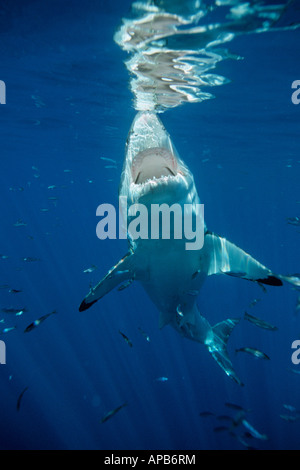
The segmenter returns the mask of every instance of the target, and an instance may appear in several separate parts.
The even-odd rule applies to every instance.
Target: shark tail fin
[[[238,318],[236,319],[228,319],[219,323],[212,327],[213,335],[212,339],[206,343],[207,348],[214,358],[219,365],[229,377],[235,381],[238,385],[243,386],[243,384],[238,377],[235,372],[227,351],[227,342],[230,335],[234,327],[239,323],[240,319]]]

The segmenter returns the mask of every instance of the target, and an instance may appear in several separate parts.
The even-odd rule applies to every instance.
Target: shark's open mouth
[[[170,177],[175,178],[178,173],[178,167],[176,159],[172,153],[165,148],[157,147],[152,148],[140,152],[136,155],[132,163],[131,173],[134,184],[141,185],[152,181],[156,181],[162,178],[165,179]]]

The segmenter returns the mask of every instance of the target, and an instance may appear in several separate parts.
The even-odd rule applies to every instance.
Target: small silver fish
[[[138,329],[140,332],[145,338],[147,342],[150,342],[150,337],[142,330],[143,329],[139,327]]]
[[[285,404],[283,404],[283,407],[288,410],[292,412],[297,412],[297,410],[294,406]]]
[[[28,310],[25,309],[23,309],[17,312],[16,313],[15,315],[18,316],[20,316]]]
[[[18,316],[19,315],[20,315],[25,312],[27,312],[26,308],[19,309],[11,308],[3,308],[1,309],[3,313],[13,314]]]
[[[101,423],[103,423],[109,420],[110,419],[118,412],[128,404],[126,403],[124,403],[113,410],[109,412],[101,419]]]
[[[300,274],[296,273],[288,276],[280,275],[280,278],[285,281],[288,282],[293,285],[297,287],[300,287]]]
[[[260,301],[262,300],[259,298],[258,299],[254,299],[249,305],[249,307],[253,307]]]
[[[268,439],[267,435],[259,433],[249,422],[244,419],[243,418],[242,423],[254,438],[262,440],[266,440]]]
[[[129,346],[130,347],[132,348],[133,345],[129,338],[123,333],[119,330],[120,335],[122,336],[125,341]]]
[[[230,402],[226,402],[225,405],[227,407],[231,409],[233,409],[237,411],[248,411],[246,410],[241,406]]]
[[[27,223],[23,222],[20,218],[14,225],[16,227],[27,226]]]
[[[104,157],[100,157],[101,160],[108,161],[116,164],[117,163],[116,160],[110,159],[112,158]]]
[[[289,370],[293,373],[298,374],[300,374],[300,370],[297,370],[289,367],[288,370]]]
[[[278,328],[260,319],[245,312],[244,317],[245,320],[247,320],[257,326],[261,328],[269,330],[274,331],[278,330]]]
[[[242,348],[236,349],[236,352],[245,352],[249,354],[254,356],[255,358],[269,360],[271,359],[264,353],[257,349],[248,347],[246,347]]]
[[[169,380],[167,377],[161,376],[163,377],[159,377],[155,379],[155,381],[160,382],[165,382]]]
[[[23,192],[24,190],[24,188],[22,187],[15,187],[17,188],[13,187],[10,187],[9,190],[12,191],[18,191]]]
[[[90,273],[96,270],[97,268],[97,266],[93,265],[91,267],[84,270],[83,273]]]
[[[20,409],[21,401],[24,394],[28,389],[28,387],[25,387],[21,393],[18,398],[17,404],[16,406],[18,412]]]
[[[5,334],[16,329],[18,327],[14,326],[12,327],[4,328],[1,332],[0,330],[0,334]]]
[[[294,422],[300,418],[300,417],[293,415],[284,415],[280,414],[279,416],[286,421]]]
[[[9,288],[9,293],[14,294],[20,293],[23,291],[21,290],[15,289],[11,288],[10,290]]]
[[[28,325],[24,331],[26,333],[31,331],[35,328],[37,327],[49,317],[52,315],[57,313],[58,312],[54,311],[53,312],[46,314],[41,317],[33,322],[29,325]]]
[[[131,285],[134,280],[133,278],[131,279],[130,279],[124,283],[122,285],[118,287],[118,291],[121,291],[125,289]]]
[[[298,216],[294,217],[289,217],[286,219],[288,224],[290,224],[296,226],[300,226],[300,217],[296,217]]]

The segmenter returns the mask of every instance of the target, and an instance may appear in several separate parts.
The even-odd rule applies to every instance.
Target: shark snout
[[[167,148],[155,147],[141,151],[134,157],[131,169],[132,181],[136,184],[141,184],[151,180],[167,176],[176,176],[178,172],[178,167],[176,159],[172,153]]]

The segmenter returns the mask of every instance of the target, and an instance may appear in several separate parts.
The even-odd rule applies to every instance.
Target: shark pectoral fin
[[[212,328],[213,335],[209,340],[205,342],[206,346],[213,357],[220,366],[229,377],[235,381],[238,385],[243,386],[243,384],[240,380],[235,372],[227,351],[227,342],[230,335],[234,327],[239,323],[240,319],[228,319],[217,324]]]
[[[132,259],[133,255],[132,253],[128,253],[117,263],[97,285],[91,289],[89,293],[82,302],[79,308],[80,312],[87,310],[89,308],[96,302],[103,297],[113,289],[121,283],[134,279],[134,273]]]
[[[205,237],[205,242],[204,247],[210,254],[210,258],[208,270],[208,275],[215,274],[225,274],[265,284],[277,286],[283,285],[280,277],[273,274],[272,271],[264,266],[244,251],[232,243],[212,233],[207,233]]]

